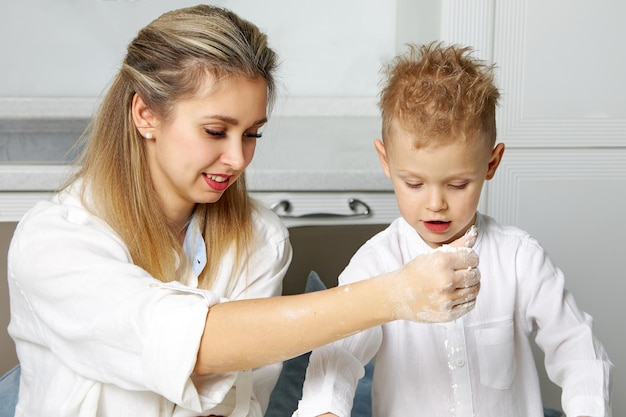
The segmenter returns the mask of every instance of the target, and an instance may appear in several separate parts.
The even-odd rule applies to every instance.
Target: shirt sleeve
[[[349,417],[352,409],[354,397],[358,382],[364,375],[364,367],[372,358],[382,339],[382,331],[380,327],[376,327],[339,341],[313,350],[310,357],[303,388],[303,396],[299,402],[296,416],[303,417],[312,417],[329,412],[341,417]]]
[[[311,353],[303,387],[303,396],[298,405],[298,409],[294,416],[301,417],[313,417],[330,411],[340,417],[350,417],[358,381],[364,376],[364,368],[375,355],[380,347],[382,340],[382,328],[378,326],[358,333],[317,349]],[[384,260],[379,258],[375,251],[363,248],[357,252],[339,278],[340,285],[365,279],[378,275],[386,269]]]
[[[613,367],[603,346],[595,336],[592,329],[592,317],[578,307],[572,295],[565,287],[565,280],[562,271],[558,269],[537,241],[529,237],[522,245],[517,256],[517,266],[520,288],[527,288],[522,311],[526,311],[526,320],[531,329],[537,328],[536,342],[545,354],[545,364],[547,373],[551,380],[563,388],[562,403],[564,412],[568,415],[603,416],[610,415],[610,386],[611,372]]]
[[[20,222],[12,241],[8,259],[9,279],[12,286],[12,336],[18,341],[50,350],[64,365],[83,377],[129,390],[145,390],[158,393],[169,400],[186,408],[199,410],[207,406],[200,404],[200,398],[190,377],[194,367],[208,309],[220,300],[213,292],[192,289],[173,283],[165,284],[151,277],[147,272],[133,264],[125,245],[107,225],[84,211],[59,205],[51,205],[33,211]],[[216,399],[233,385],[234,375],[224,374],[214,382]]]

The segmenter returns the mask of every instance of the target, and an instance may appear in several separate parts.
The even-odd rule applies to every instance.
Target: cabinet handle
[[[310,213],[298,215],[293,215],[289,214],[292,210],[293,204],[288,200],[281,200],[271,205],[271,209],[282,218],[294,219],[315,218],[354,218],[367,217],[371,215],[371,208],[364,202],[355,198],[348,198],[348,206],[353,213],[348,214],[332,213],[326,213],[322,212],[316,213]]]

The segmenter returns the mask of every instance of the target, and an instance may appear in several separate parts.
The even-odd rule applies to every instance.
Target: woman
[[[442,251],[415,260],[400,270],[347,287],[291,297],[279,297],[282,279],[292,257],[286,229],[272,212],[251,200],[246,192],[244,176],[274,98],[276,57],[257,27],[226,10],[204,5],[166,13],[141,30],[134,40],[94,122],[76,175],[52,201],[39,203],[20,221],[9,251],[8,269],[12,316],[9,331],[15,341],[22,369],[17,416],[49,415],[88,416],[262,416],[280,367],[277,363],[366,328],[396,319],[444,321],[458,317],[471,309],[478,290],[477,258],[469,249]]]

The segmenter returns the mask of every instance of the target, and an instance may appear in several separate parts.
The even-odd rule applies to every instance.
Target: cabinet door
[[[626,363],[626,336],[614,330],[623,327],[621,315],[614,312],[622,303],[621,296],[626,290],[626,282],[618,251],[626,230],[623,214],[626,210],[626,83],[622,82],[626,69],[626,54],[622,53],[626,32],[622,17],[626,15],[626,3],[610,0],[587,1],[581,0],[508,0],[444,0],[442,4],[441,37],[448,41],[476,46],[479,57],[497,65],[497,80],[502,94],[498,117],[498,137],[507,147],[502,164],[494,180],[487,183],[480,208],[502,222],[522,227],[539,239],[566,274],[567,286],[574,294],[580,306],[594,317],[595,330],[616,365],[613,392],[617,394],[626,391],[626,371],[619,363]],[[559,407],[561,393],[544,378],[546,405]],[[614,415],[626,415],[626,398],[614,394],[613,403]]]

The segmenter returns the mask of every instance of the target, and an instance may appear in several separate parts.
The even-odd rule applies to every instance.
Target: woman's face
[[[237,180],[253,158],[257,138],[261,136],[260,130],[266,122],[267,93],[265,80],[237,77],[223,79],[216,83],[210,78],[193,98],[183,100],[176,104],[171,117],[166,121],[154,118],[152,139],[145,139],[151,177],[168,218],[176,223],[185,222],[196,203],[213,203],[220,199],[225,190]]]

